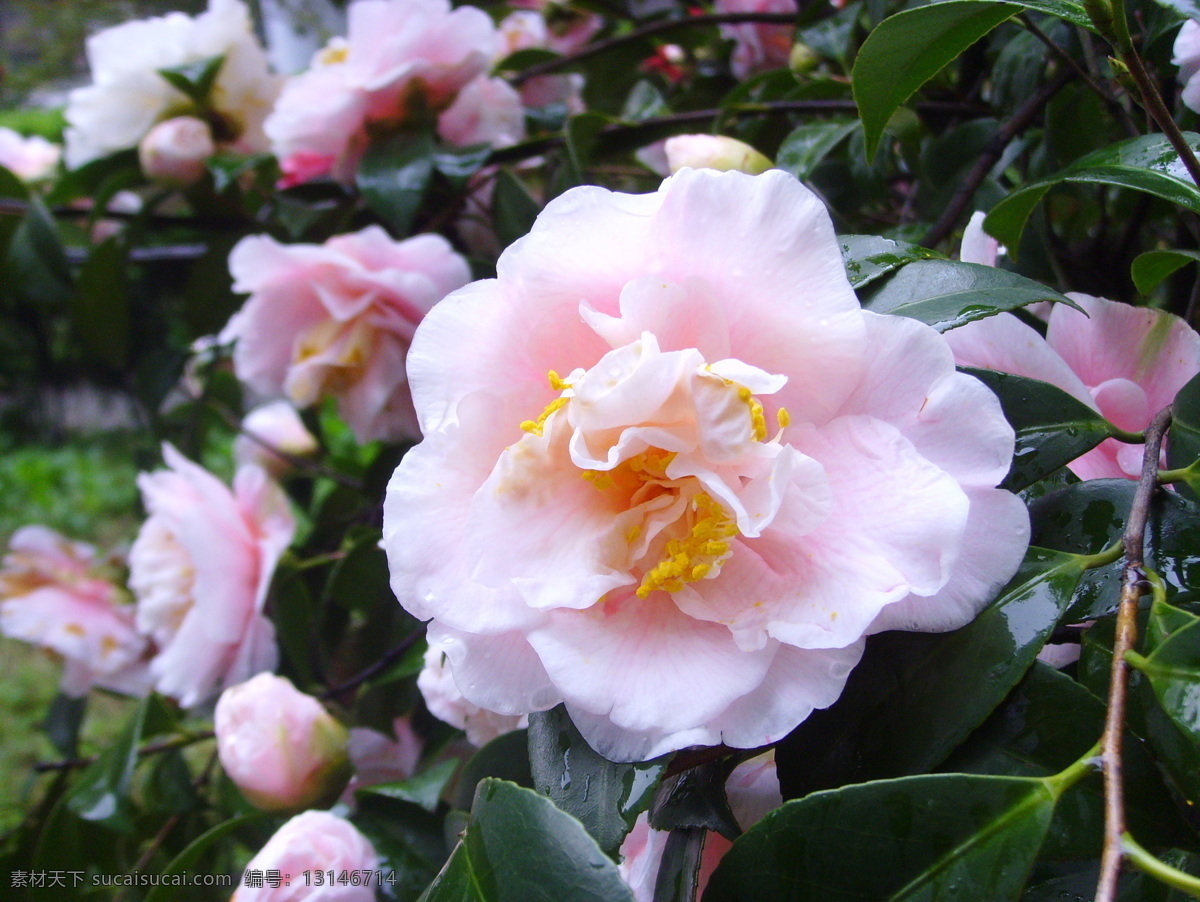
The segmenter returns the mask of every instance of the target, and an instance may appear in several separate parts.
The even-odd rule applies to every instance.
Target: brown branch
[[[1158,468],[1161,444],[1172,417],[1172,408],[1168,406],[1158,413],[1145,431],[1145,446],[1142,471],[1123,535],[1123,544],[1125,557],[1113,652],[1105,727],[1101,740],[1101,767],[1104,775],[1105,823],[1101,867],[1095,902],[1115,902],[1123,852],[1122,835],[1125,831],[1125,816],[1122,783],[1122,743],[1124,731],[1129,668],[1124,655],[1132,649],[1137,639],[1137,616],[1139,601],[1144,592],[1144,539],[1152,494],[1157,486]]]
[[[724,24],[754,23],[788,25],[797,25],[797,15],[790,13],[746,13],[724,13],[690,16],[652,23],[619,35],[590,44],[573,53],[529,67],[511,77],[511,83],[518,85],[532,78],[559,71],[620,46],[672,31],[695,27]]]
[[[183,748],[193,744],[213,738],[216,734],[211,730],[204,730],[184,736],[178,736],[148,744],[138,749],[137,754],[139,758]],[[64,759],[47,762],[37,762],[32,769],[38,773],[68,770],[85,767],[95,762],[99,757],[98,755]]]
[[[934,248],[949,235],[989,172],[1001,157],[1005,149],[1036,117],[1061,88],[1077,76],[1074,71],[1063,69],[1032,96],[1004,123],[984,148],[965,178],[960,182],[942,214],[921,239],[921,244],[926,247]]]
[[[424,624],[404,638],[395,646],[384,653],[379,660],[342,684],[329,688],[318,697],[323,700],[328,700],[360,685],[381,672],[400,658],[419,640],[425,636],[426,630]]]

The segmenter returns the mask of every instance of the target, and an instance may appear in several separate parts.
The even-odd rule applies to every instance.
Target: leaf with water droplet
[[[851,285],[858,289],[912,262],[931,259],[945,259],[941,254],[914,244],[871,235],[840,235],[838,239],[844,265]]]

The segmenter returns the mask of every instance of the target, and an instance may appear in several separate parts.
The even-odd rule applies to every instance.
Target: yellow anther
[[[520,424],[522,430],[539,436],[543,436],[545,421],[555,412],[568,404],[569,398],[560,397],[555,399],[550,402],[536,420],[529,420],[525,421]]]
[[[764,441],[767,435],[767,430],[763,406],[753,394],[748,387],[742,386],[738,389],[739,399],[747,404],[751,418],[752,434],[756,441]]]
[[[551,388],[557,391],[561,391],[572,387],[572,383],[569,383],[562,379],[556,371],[550,370],[548,373],[548,380]]]
[[[640,525],[635,525],[629,529],[626,534],[626,539],[627,543],[631,544],[637,540],[641,535],[642,529]]]
[[[780,407],[777,412],[776,416],[778,424],[781,428],[787,428],[790,424],[790,414],[784,407]]]
[[[719,504],[706,493],[700,492],[692,500],[692,509],[697,515],[687,537],[668,541],[664,550],[664,557],[643,578],[635,594],[643,600],[656,590],[671,592],[680,591],[685,584],[714,575],[725,558],[731,552],[731,543],[719,539],[735,536],[739,532],[736,524]]]

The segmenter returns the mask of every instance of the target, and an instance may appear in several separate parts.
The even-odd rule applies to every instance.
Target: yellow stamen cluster
[[[611,470],[606,471],[585,469],[580,474],[582,478],[592,483],[598,490],[605,491],[618,488],[631,494],[649,483],[666,479],[666,470],[677,454],[656,448],[649,449],[622,462]]]
[[[740,386],[738,390],[738,398],[747,405],[751,419],[752,433],[755,439],[760,442],[766,440],[767,430],[763,406],[760,401],[756,398],[748,387]]]
[[[545,422],[553,413],[567,405],[569,398],[565,397],[560,397],[551,401],[545,408],[536,420],[523,421],[519,426],[522,430],[539,436],[543,435]],[[550,370],[547,375],[548,381],[551,388],[556,391],[562,391],[572,387],[572,384],[562,379],[556,371]]]
[[[710,574],[730,552],[730,543],[725,540],[738,534],[738,528],[722,507],[706,493],[700,492],[692,499],[692,508],[697,514],[687,538],[668,540],[664,558],[644,576],[635,594],[643,600],[656,590],[671,592],[680,591],[686,583],[701,579]]]

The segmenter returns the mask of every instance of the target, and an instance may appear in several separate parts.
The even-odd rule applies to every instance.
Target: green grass
[[[51,526],[70,538],[91,542],[103,552],[132,540],[140,521],[132,448],[142,443],[131,435],[116,435],[75,439],[56,447],[23,446],[0,452],[0,548],[6,548],[13,531],[30,523]],[[47,653],[20,642],[0,638],[0,805],[0,835],[16,825],[35,800],[47,778],[34,778],[32,767],[36,762],[60,757],[40,727],[58,687],[60,666]],[[131,702],[93,692],[81,740],[81,754],[98,753],[117,733]]]

